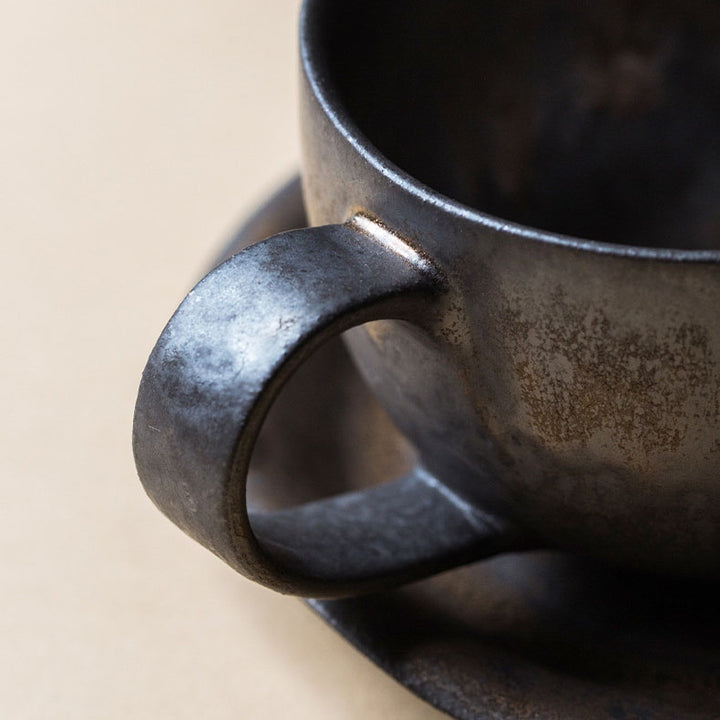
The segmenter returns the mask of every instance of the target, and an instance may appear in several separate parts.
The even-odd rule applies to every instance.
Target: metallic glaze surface
[[[375,95],[376,83],[363,88],[365,65],[399,58],[398,78],[416,79],[413,37],[389,45],[388,24],[409,18],[402,7],[372,1],[352,26],[330,1],[308,0],[301,19],[303,187],[312,229],[277,236],[232,258],[195,288],[169,323],[148,363],[139,395],[135,426],[135,450],[139,473],[154,500],[178,524],[240,571],[280,591],[328,595],[367,591],[515,547],[556,547],[642,571],[701,577],[720,573],[720,323],[720,251],[700,248],[714,239],[717,209],[706,199],[718,176],[718,154],[705,144],[720,104],[706,73],[689,83],[676,70],[691,59],[699,66],[718,49],[718,10],[708,2],[659,14],[639,6],[619,21],[631,49],[612,47],[611,70],[619,59],[635,98],[622,87],[579,108],[582,133],[588,117],[600,118],[600,138],[612,127],[610,150],[667,152],[667,139],[697,137],[687,148],[695,171],[677,188],[678,206],[671,209],[663,164],[648,167],[633,156],[621,170],[606,161],[622,154],[586,148],[596,165],[578,178],[587,200],[599,186],[621,222],[616,224],[604,204],[562,203],[563,193],[576,193],[576,166],[549,202],[561,227],[603,227],[604,240],[584,240],[532,229],[463,206],[398,170],[347,118],[359,118],[368,130],[411,163],[428,154],[416,171],[465,196],[478,189],[453,178],[467,170],[409,132],[444,104],[420,106],[421,114],[386,113]],[[284,382],[325,340],[350,327],[346,339],[361,373],[417,452],[418,464],[404,479],[352,498],[337,498],[250,521],[245,510],[245,474],[258,429]],[[510,27],[485,69],[509,66],[508,87],[541,97],[528,80],[578,58],[553,34],[559,17],[586,20],[574,3],[532,3],[509,15],[503,3],[457,2],[455,13]],[[510,152],[510,177],[499,163],[501,196],[479,175],[480,201],[508,206],[524,217],[545,209],[537,197],[524,208],[512,194],[524,172]],[[549,65],[531,62],[514,24],[519,17],[526,33],[549,24]],[[416,92],[462,90],[464,73],[442,74],[414,84]],[[478,43],[451,43],[429,65],[446,69],[445,59],[475,59]],[[617,25],[616,4],[607,0],[590,24],[596,40]],[[472,147],[480,137],[458,133],[469,164],[493,165]],[[683,242],[684,250],[627,246],[632,243]],[[662,230],[665,217],[679,218],[658,241],[647,229]],[[694,56],[698,32],[709,44],[709,55]],[[435,30],[426,24],[409,24],[425,41]],[[623,173],[636,177],[629,206]],[[666,94],[644,92],[659,77]],[[685,105],[663,104],[663,97],[687,100]],[[661,202],[651,190],[660,177]],[[395,76],[369,72],[378,82]],[[538,133],[538,144],[558,139]],[[640,65],[654,76],[637,76]]]
[[[720,597],[718,584],[666,580],[614,571],[583,559],[552,553],[524,553],[488,560],[392,591],[341,600],[309,600],[310,606],[352,644],[413,692],[454,717],[471,720],[532,718],[536,720],[628,720],[714,720],[720,713],[720,625],[716,611]],[[308,359],[279,394],[261,430],[250,468],[251,507],[282,508],[361,488],[408,472],[416,462],[413,449],[395,428],[364,385],[339,339],[332,339]],[[231,246],[236,251],[269,235],[301,226],[305,221],[298,182],[282,190],[237,235]]]
[[[341,222],[359,211],[382,220],[389,228],[425,249],[449,282],[444,317],[429,337],[393,321],[379,321],[347,335],[355,361],[386,409],[417,449],[426,468],[469,500],[507,515],[536,533],[546,544],[589,554],[624,566],[671,574],[706,576],[720,573],[720,322],[720,251],[650,248],[571,238],[503,221],[466,207],[423,185],[382,156],[351,119],[342,101],[342,77],[329,67],[328,37],[342,32],[331,7],[320,0],[307,2],[301,22],[303,186],[311,224]],[[361,36],[369,57],[381,42],[382,22]],[[370,119],[382,128],[382,110]],[[373,4],[376,20],[385,10]]]
[[[241,573],[276,590],[314,596],[340,596],[405,582],[505,550],[528,546],[528,541],[513,526],[451,493],[419,466],[397,481],[357,494],[347,494],[281,511],[249,517],[246,508],[246,474],[256,436],[276,394],[293,371],[323,342],[349,326],[384,316],[416,323],[417,333],[442,299],[443,281],[427,261],[399,239],[359,217],[346,224],[286,232],[244,250],[218,266],[191,291],[166,326],[145,367],[136,405],[133,439],[137,471],[152,501],[178,526]]]

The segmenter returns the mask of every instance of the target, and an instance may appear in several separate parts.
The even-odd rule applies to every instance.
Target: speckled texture
[[[678,720],[715,720],[720,714],[720,625],[716,610],[720,597],[719,584],[667,580],[615,571],[577,557],[548,553],[529,553],[490,560],[393,591],[353,599],[309,602],[328,623],[406,687],[461,720]],[[362,488],[413,466],[414,453],[363,384],[340,341],[331,341],[298,372],[279,396],[260,435],[251,470],[254,503],[269,508],[316,500],[339,490]],[[267,206],[265,218],[272,218],[273,208],[292,203],[291,197]],[[305,407],[305,423],[296,423],[297,406]],[[254,238],[250,231],[236,240],[241,245]],[[293,453],[277,452],[289,443]],[[346,441],[349,436],[363,439],[361,443]],[[333,448],[335,453],[318,452],[318,448]]]

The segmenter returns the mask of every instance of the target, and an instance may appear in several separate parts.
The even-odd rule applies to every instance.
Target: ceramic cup
[[[145,368],[135,414],[134,447],[140,477],[152,499],[180,527],[242,573],[277,590],[319,596],[343,595],[401,583],[503,551],[551,547],[646,571],[710,578],[720,570],[720,71],[720,7],[711,2],[651,4],[602,0],[596,3],[456,0],[450,3],[307,0],[301,15],[303,187],[311,228],[280,234],[239,253],[212,272],[187,296],[163,332]],[[418,451],[418,465],[406,478],[279,512],[248,515],[244,486],[252,448],[265,414],[288,376],[325,340],[343,331],[356,364],[381,403]]]

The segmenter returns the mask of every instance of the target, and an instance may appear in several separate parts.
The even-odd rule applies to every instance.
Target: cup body
[[[311,224],[341,223],[359,212],[371,216],[427,255],[445,276],[449,287],[440,310],[418,325],[396,320],[377,321],[349,330],[346,338],[356,363],[380,401],[416,447],[428,471],[472,503],[505,514],[534,531],[547,544],[635,568],[684,575],[718,575],[720,557],[720,250],[669,250],[572,238],[491,216],[445,196],[401,169],[360,130],[330,64],[339,28],[331,2],[313,0],[306,3],[301,24],[302,77],[301,98],[303,190]],[[376,16],[377,37],[364,35],[370,50],[389,43]],[[638,201],[637,213],[655,212],[645,196]],[[396,135],[412,138],[415,128],[399,126]],[[498,13],[499,4],[487,3],[488,12]],[[424,143],[412,140],[414,149],[422,150]],[[695,220],[687,215],[688,233]]]

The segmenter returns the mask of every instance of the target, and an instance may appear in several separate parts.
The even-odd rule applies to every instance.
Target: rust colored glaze
[[[549,445],[588,443],[597,437],[619,448],[628,466],[643,470],[654,453],[674,453],[681,450],[698,418],[712,427],[720,426],[720,379],[717,375],[718,360],[713,353],[707,328],[700,324],[684,323],[660,332],[618,328],[607,316],[602,307],[577,304],[561,289],[549,295],[549,305],[532,320],[509,316],[505,324],[515,360],[514,367],[534,435]],[[717,437],[712,449],[719,447]]]
[[[432,3],[307,0],[300,18],[302,181],[311,227],[277,235],[234,256],[207,276],[177,309],[147,363],[136,406],[134,444],[139,474],[153,500],[176,523],[239,571],[280,591],[338,597],[399,584],[500,552],[552,546],[643,571],[708,578],[720,576],[720,239],[707,234],[720,225],[720,6],[707,0],[651,8],[646,2],[601,0],[595,4],[458,0],[447,7]],[[270,513],[248,513],[246,502],[247,471],[258,434],[281,388],[324,343],[344,331],[354,362],[387,412],[416,450],[416,462],[403,478],[359,492]]]
[[[717,584],[666,580],[614,571],[583,559],[549,552],[506,556],[453,571],[400,589],[348,600],[310,601],[310,606],[336,630],[409,689],[451,716],[466,720],[714,720],[720,716],[720,588]],[[250,505],[273,509],[318,500],[339,491],[353,491],[408,471],[416,461],[413,451],[362,382],[341,341],[332,339],[299,370],[279,395],[260,433],[250,470]],[[265,235],[304,223],[298,183],[270,202],[263,212]],[[234,241],[236,250],[263,237],[252,222]],[[289,208],[295,208],[291,225],[284,224]]]
[[[549,577],[543,607],[511,617],[498,655],[487,651],[499,639],[485,628],[454,623],[450,651],[444,618],[437,637],[421,637],[412,621],[386,663],[400,679],[459,716],[628,718],[717,717],[717,642],[708,650],[693,619],[646,600],[648,591],[676,599],[691,591],[689,607],[713,630],[700,592],[717,599],[717,587],[677,578],[717,579],[720,575],[720,235],[720,6],[710,0],[652,5],[640,0],[544,1],[458,0],[448,4],[371,0],[306,0],[300,20],[302,180],[310,227],[282,232],[231,257],[196,286],[169,321],[148,361],[138,394],[133,435],[137,471],[154,502],[180,527],[243,574],[279,591],[336,598],[398,586],[500,553],[551,547],[622,567],[676,577],[644,583],[636,596],[622,593],[629,576],[590,568],[586,575],[526,558],[488,563],[513,577]],[[373,477],[358,490],[272,511],[248,507],[252,452],[282,388],[341,332],[361,375],[415,452],[402,477],[386,484]],[[642,628],[647,610],[654,633],[636,638],[653,660],[640,666],[616,632],[628,615]],[[688,629],[687,641],[668,632],[661,653],[653,642],[662,621]],[[600,614],[589,634],[573,604],[581,601]],[[604,589],[593,607],[585,587],[610,589],[624,600],[616,611]],[[476,594],[461,609],[478,619],[488,595]],[[604,657],[599,666],[584,661],[574,636]],[[460,677],[461,693],[434,677],[439,667]],[[671,661],[673,651],[693,668],[690,679]],[[542,618],[529,637],[512,635],[535,621]],[[548,647],[546,626],[563,642]],[[694,688],[707,698],[693,703],[686,691]],[[515,687],[530,701],[509,701]]]

